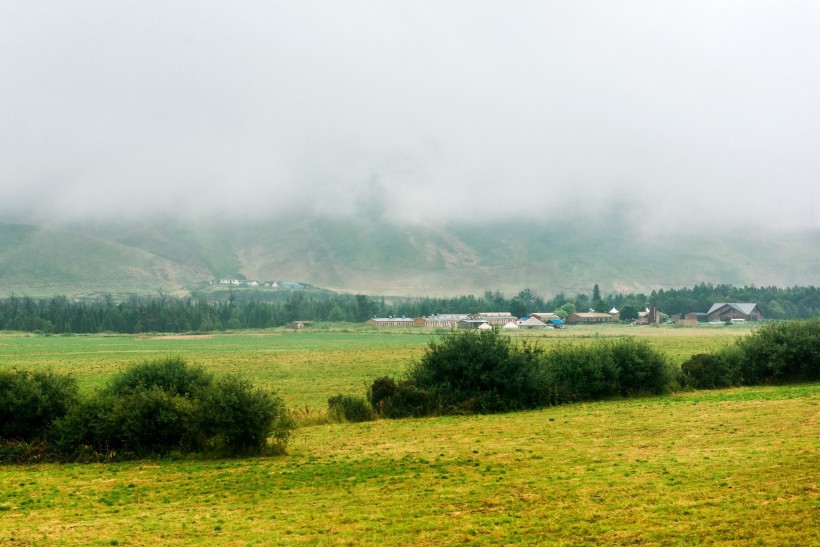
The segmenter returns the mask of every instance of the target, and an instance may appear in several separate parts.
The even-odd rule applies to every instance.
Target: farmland
[[[816,544],[820,491],[820,390],[816,384],[678,393],[663,397],[607,401],[513,414],[381,421],[358,424],[301,425],[292,439],[287,457],[225,460],[185,459],[85,465],[0,466],[0,542],[88,544],[202,543],[255,544],[306,543],[374,544],[513,543],[713,543]],[[369,380],[384,374],[400,374],[411,359],[420,355],[433,332],[415,329],[380,332],[358,328],[327,327],[313,332],[280,330],[201,337],[143,336],[0,336],[0,367],[41,368],[73,372],[84,389],[91,389],[128,363],[173,354],[213,371],[238,373],[280,393],[290,406],[318,413],[335,393],[363,394]],[[602,337],[638,335],[680,362],[689,355],[717,348],[748,332],[748,327],[688,329],[602,326],[536,334],[542,344],[585,343]]]

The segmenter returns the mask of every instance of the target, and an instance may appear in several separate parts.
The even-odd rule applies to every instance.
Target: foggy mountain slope
[[[172,260],[163,258],[141,249],[66,229],[49,229],[28,225],[0,224],[0,290],[4,296],[10,294],[37,296],[50,296],[60,294],[75,296],[109,293],[120,296],[132,293],[154,293],[158,290],[178,291],[192,279],[197,279],[206,273],[200,268],[186,268]]]
[[[702,282],[788,286],[817,284],[820,267],[820,247],[813,231],[771,235],[727,230],[716,234],[640,234],[626,221],[616,219],[540,224],[529,222],[460,223],[443,226],[393,224],[388,221],[305,217],[205,226],[175,222],[169,223],[70,226],[46,228],[18,225],[0,225],[0,291],[31,296],[154,293],[159,289],[184,294],[186,290],[215,278],[243,275],[249,279],[299,281],[334,290],[389,295],[452,295],[498,290],[513,295],[527,286],[540,294],[587,292],[597,282],[604,291],[640,291],[693,285]]]
[[[135,222],[70,224],[65,227],[85,234],[113,241],[125,246],[138,249],[174,263],[182,270],[191,272],[192,279],[199,280],[212,276],[219,277],[229,277],[241,271],[241,265],[235,254],[233,242],[235,238],[229,231],[231,225],[220,227],[211,223],[207,224],[196,222],[182,223],[165,219]]]

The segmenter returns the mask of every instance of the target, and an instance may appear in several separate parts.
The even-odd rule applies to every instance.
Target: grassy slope
[[[190,272],[170,261],[153,254],[105,239],[67,230],[54,230],[29,226],[0,224],[0,286],[5,292],[38,296],[51,296],[57,294],[80,295],[110,293],[154,292],[159,288],[171,290],[182,285]]]
[[[660,236],[643,234],[629,222],[615,217],[596,220],[547,224],[520,222],[409,226],[397,226],[384,221],[307,218],[275,221],[246,230],[237,228],[234,244],[244,272],[250,277],[269,279],[297,279],[330,288],[374,294],[446,294],[481,293],[487,289],[499,289],[512,295],[527,286],[547,296],[562,291],[573,293],[599,283],[604,290],[649,290],[690,285],[705,281],[722,283],[795,285],[815,283],[820,266],[820,249],[810,234],[772,234],[729,231],[712,234],[672,233]]]
[[[52,295],[58,287],[71,294],[91,290],[105,280],[105,292],[126,293],[159,287],[176,288],[212,278],[242,274],[252,279],[304,281],[320,287],[371,294],[424,295],[478,293],[488,289],[514,294],[526,286],[543,295],[586,291],[597,282],[604,291],[650,291],[656,288],[688,286],[704,281],[722,283],[790,286],[815,283],[820,269],[820,250],[816,234],[778,234],[725,232],[709,235],[679,234],[645,235],[624,219],[610,218],[540,225],[530,222],[438,226],[399,226],[383,221],[306,218],[280,218],[256,223],[215,223],[153,222],[142,225],[88,225],[49,230],[0,224],[0,282],[21,293]]]

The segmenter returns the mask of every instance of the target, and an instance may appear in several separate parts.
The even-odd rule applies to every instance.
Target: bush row
[[[280,453],[284,451],[293,423],[281,398],[269,392],[254,388],[250,382],[235,376],[215,377],[199,367],[188,366],[181,358],[171,358],[134,365],[112,379],[104,388],[84,397],[80,396],[73,378],[56,374],[13,371],[0,374],[0,460],[27,461],[42,459],[66,461],[95,461],[198,452],[216,455],[239,455]]]
[[[682,383],[688,386],[700,389],[718,388],[733,386],[815,381],[820,380],[820,319],[768,323],[755,330],[751,335],[739,339],[736,343],[709,354],[696,354],[681,365]]]
[[[373,409],[381,416],[391,418],[460,412],[497,412],[536,408],[548,405],[640,395],[660,394],[681,385],[694,388],[716,388],[732,386],[814,381],[820,380],[820,319],[767,323],[731,345],[714,352],[694,355],[678,368],[672,365],[664,355],[643,341],[627,338],[584,345],[567,343],[548,350],[525,342],[517,344],[497,331],[453,331],[429,343],[423,356],[412,364],[405,378],[399,380],[389,377],[377,378],[368,390],[368,399]]]
[[[550,405],[620,396],[661,393],[675,385],[677,374],[664,355],[645,343],[629,338],[581,346],[571,344],[561,345],[549,351],[527,342],[517,344],[496,330],[488,331],[454,331],[430,343],[422,357],[411,365],[407,377],[400,381],[387,377],[376,379],[369,389],[368,398],[373,408],[381,415],[387,417],[419,416],[434,413],[471,412],[485,413],[530,409]]]

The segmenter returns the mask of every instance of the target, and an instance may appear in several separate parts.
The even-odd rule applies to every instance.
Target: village
[[[366,321],[367,324],[384,327],[409,326],[439,328],[488,330],[498,328],[507,330],[522,329],[561,329],[571,325],[584,325],[622,322],[620,312],[613,307],[609,312],[576,312],[563,317],[557,312],[534,312],[520,318],[508,312],[489,312],[470,314],[437,314],[425,317],[414,318],[400,317],[374,317]],[[693,312],[683,316],[679,315],[666,316],[654,306],[650,306],[638,314],[638,319],[628,322],[633,325],[647,325],[665,323],[692,326],[705,323],[720,324],[764,320],[764,316],[756,303],[714,303],[706,313]]]

